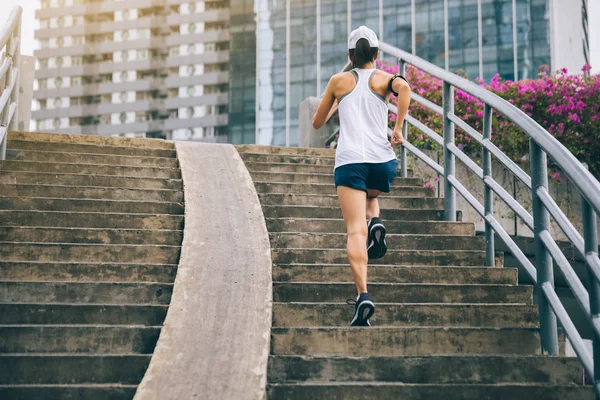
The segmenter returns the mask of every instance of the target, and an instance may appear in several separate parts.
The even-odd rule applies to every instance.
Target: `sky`
[[[33,55],[33,51],[37,48],[37,44],[34,38],[34,32],[37,27],[37,23],[35,19],[35,11],[39,6],[39,0],[1,0],[3,6],[3,10],[9,10],[18,5],[23,8],[23,15],[21,32],[22,36],[21,53],[27,55]],[[0,18],[0,24],[3,24],[10,11],[6,11],[6,15],[3,11]]]

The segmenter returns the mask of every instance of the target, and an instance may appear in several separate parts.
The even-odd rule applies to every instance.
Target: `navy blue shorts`
[[[335,169],[334,173],[335,187],[342,186],[364,191],[368,194],[368,190],[376,190],[387,193],[390,192],[391,185],[396,176],[398,161],[395,159],[388,162],[380,163],[356,163],[343,165]]]

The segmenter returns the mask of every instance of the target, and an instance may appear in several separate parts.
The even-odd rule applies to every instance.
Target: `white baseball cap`
[[[348,49],[355,49],[358,41],[363,38],[369,42],[370,47],[379,47],[379,43],[376,34],[372,30],[367,27],[363,25],[356,29],[351,32],[349,36],[348,43]]]

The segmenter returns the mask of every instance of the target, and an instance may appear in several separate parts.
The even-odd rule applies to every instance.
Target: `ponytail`
[[[378,52],[378,47],[370,47],[368,40],[364,38],[362,38],[357,41],[355,49],[349,49],[349,55],[352,62],[352,66],[355,68],[362,68],[366,64],[373,61]]]

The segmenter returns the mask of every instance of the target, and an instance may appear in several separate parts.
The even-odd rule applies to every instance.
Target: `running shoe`
[[[369,320],[375,312],[375,307],[368,293],[361,293],[357,300],[347,300],[347,304],[355,306],[354,314],[350,326],[371,326]]]
[[[381,219],[376,217],[371,219],[368,225],[368,244],[367,248],[368,252],[368,259],[377,259],[382,257],[386,254],[387,250],[387,245],[385,240],[386,230]]]

